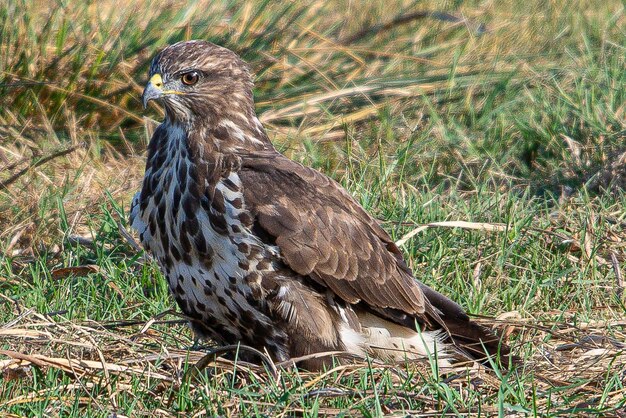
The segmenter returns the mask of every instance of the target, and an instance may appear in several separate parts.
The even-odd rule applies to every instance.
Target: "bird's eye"
[[[199,78],[199,74],[194,71],[182,74],[181,79],[181,80],[185,85],[190,86],[194,85],[198,82]]]

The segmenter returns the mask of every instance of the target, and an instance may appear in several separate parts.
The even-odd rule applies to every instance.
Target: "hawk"
[[[198,338],[222,344],[244,344],[267,353],[274,361],[285,361],[319,352],[340,351],[392,361],[433,357],[443,368],[460,359],[484,360],[486,355],[508,357],[508,349],[492,331],[472,321],[458,304],[416,280],[396,245],[378,223],[335,181],[317,171],[286,158],[273,147],[255,112],[252,77],[246,64],[232,51],[205,41],[190,41],[173,44],[160,52],[151,63],[148,82],[142,97],[144,107],[153,99],[163,104],[165,117],[150,139],[143,188],[134,197],[131,207],[131,223],[145,249],[155,257],[178,304]],[[307,369],[322,368],[327,360],[313,359],[300,364]]]

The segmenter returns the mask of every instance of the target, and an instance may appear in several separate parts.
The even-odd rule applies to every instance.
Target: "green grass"
[[[626,105],[624,7],[620,1],[446,2],[317,2],[257,1],[189,2],[175,7],[144,0],[125,6],[77,2],[44,5],[25,0],[0,5],[0,185],[0,208],[0,414],[16,416],[144,416],[319,415],[368,416],[420,414],[438,415],[620,416],[626,408],[626,308],[622,277],[626,272]],[[279,150],[338,179],[398,241],[421,225],[446,221],[467,221],[460,228],[432,227],[419,232],[402,246],[416,277],[457,301],[480,320],[506,334],[524,365],[512,371],[461,370],[458,374],[439,376],[429,364],[389,365],[363,362],[339,366],[322,375],[284,368],[276,375],[256,366],[221,359],[191,380],[185,374],[204,355],[174,312],[177,308],[157,267],[133,247],[119,230],[127,225],[128,204],[141,182],[147,138],[159,109],[142,110],[139,99],[150,59],[165,44],[188,38],[206,38],[240,52],[257,76],[256,96],[259,114]],[[466,20],[458,22],[428,17],[374,31],[374,25],[419,10],[442,11]],[[75,145],[79,148],[48,161],[41,159]],[[352,43],[344,42],[365,28],[373,29]]]

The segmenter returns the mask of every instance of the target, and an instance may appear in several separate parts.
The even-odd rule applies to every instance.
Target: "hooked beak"
[[[146,108],[150,100],[158,99],[164,94],[163,87],[163,83],[162,78],[160,74],[154,74],[150,79],[143,92],[142,97],[142,101],[144,109]]]

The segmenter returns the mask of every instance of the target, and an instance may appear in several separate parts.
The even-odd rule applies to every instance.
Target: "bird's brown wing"
[[[509,349],[491,330],[471,320],[457,303],[414,279],[410,270],[404,262],[401,253],[389,236],[377,223],[339,184],[321,173],[292,161],[277,153],[259,153],[242,156],[240,175],[244,188],[244,196],[247,207],[253,213],[260,228],[274,239],[286,264],[297,273],[311,278],[347,302],[354,304],[362,301],[373,311],[393,321],[414,328],[416,319],[427,329],[444,328],[459,351],[468,358],[484,359],[485,349],[492,355],[501,353],[505,366],[508,361]]]
[[[406,265],[399,250],[387,234],[339,184],[321,173],[292,161],[278,153],[260,156],[243,156],[240,175],[244,188],[244,197],[247,206],[255,216],[260,227],[273,237],[287,265],[300,275],[310,277],[318,283],[328,288],[345,301],[353,304],[362,301],[374,308],[383,309],[391,308],[416,317],[430,316],[430,320],[437,319],[417,282],[413,278],[410,270]]]

